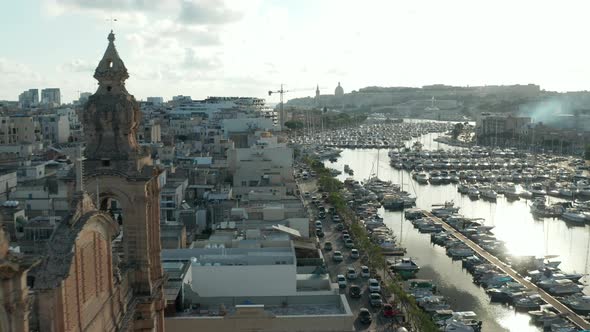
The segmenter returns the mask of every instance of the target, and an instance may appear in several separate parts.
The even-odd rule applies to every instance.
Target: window
[[[103,160],[102,161],[102,166],[105,167],[110,167],[110,161],[109,159],[105,159]]]

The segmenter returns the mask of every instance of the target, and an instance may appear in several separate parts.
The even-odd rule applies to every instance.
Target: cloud
[[[224,24],[234,22],[240,20],[244,13],[230,9],[223,1],[217,0],[195,0],[191,1],[182,1],[179,20],[184,23],[193,25],[220,24]]]
[[[110,11],[156,11],[165,7],[167,1],[155,0],[105,0],[101,1],[95,0],[53,0],[51,4],[66,9],[98,10],[103,11],[109,10]]]
[[[185,51],[184,66],[190,68],[195,68],[203,70],[207,70],[219,68],[221,64],[218,58],[214,57],[203,57],[197,56],[195,50],[192,48],[186,48]]]
[[[15,91],[28,89],[42,84],[43,82],[42,76],[25,64],[16,62],[5,58],[0,57],[0,77],[3,77],[0,81],[0,90],[4,91]],[[17,96],[11,96],[10,100],[13,99]]]
[[[75,59],[71,61],[58,66],[57,70],[61,72],[92,72],[98,64],[98,59],[96,63],[90,63],[84,60],[79,59]]]

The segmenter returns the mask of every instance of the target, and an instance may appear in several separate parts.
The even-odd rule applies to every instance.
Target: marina
[[[496,237],[505,243],[505,250],[512,255],[544,256],[549,254],[559,256],[564,271],[582,273],[581,283],[586,283],[588,249],[586,245],[573,246],[571,242],[587,244],[589,235],[588,227],[574,227],[570,224],[558,219],[533,217],[530,206],[534,201],[532,197],[513,200],[504,194],[497,194],[496,200],[481,198],[475,201],[457,191],[461,181],[444,185],[431,185],[420,179],[419,175],[413,177],[410,171],[392,168],[386,155],[387,150],[367,149],[343,149],[338,160],[334,162],[325,161],[327,166],[342,170],[345,164],[355,171],[353,178],[361,182],[378,172],[380,179],[398,184],[407,192],[416,198],[416,207],[426,207],[452,200],[461,208],[461,213],[471,218],[481,218],[486,226],[493,227]],[[430,234],[420,232],[409,223],[403,221],[402,213],[381,208],[378,213],[383,217],[383,221],[394,233],[408,253],[421,268],[416,277],[435,280],[440,292],[455,311],[474,311],[483,322],[483,331],[540,331],[536,324],[526,312],[514,311],[514,308],[491,303],[489,295],[476,285],[472,284],[472,279],[466,271],[461,268],[461,261],[449,259],[446,252],[430,245]],[[406,142],[407,148],[419,142],[426,147],[443,147],[443,144],[436,143],[437,134],[429,134]],[[519,241],[519,234],[526,234],[532,241]],[[343,181],[352,176],[343,173],[337,177]],[[470,253],[458,251],[457,255]],[[547,196],[548,200],[555,197]]]

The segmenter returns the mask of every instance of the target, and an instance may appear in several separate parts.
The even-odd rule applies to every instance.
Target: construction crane
[[[285,93],[290,92],[311,91],[316,90],[314,89],[303,89],[285,90],[284,88],[284,84],[281,84],[279,90],[274,91],[270,90],[268,92],[268,96],[272,96],[273,92],[274,94],[279,93],[280,97],[279,116],[279,122],[281,126],[282,127],[283,127],[285,120],[284,122],[285,117],[283,104],[284,97],[283,97]],[[319,87],[316,88],[319,89]]]
[[[279,93],[280,95],[280,100],[279,119],[279,123],[281,127],[282,128],[284,124],[284,118],[283,99],[283,95],[287,92],[289,92],[289,90],[284,90],[283,85],[282,83],[279,90],[275,91],[270,90],[268,91],[268,95],[270,96],[274,93]]]

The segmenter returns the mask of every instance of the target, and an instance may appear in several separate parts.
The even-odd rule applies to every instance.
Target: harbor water
[[[532,255],[540,257],[554,254],[561,263],[560,267],[563,271],[587,274],[589,262],[590,226],[572,226],[561,220],[551,218],[535,219],[530,212],[530,201],[523,200],[511,202],[500,196],[495,203],[482,200],[472,200],[458,192],[456,184],[440,185],[422,185],[413,180],[408,171],[394,169],[389,165],[388,150],[366,149],[344,149],[336,162],[326,162],[326,166],[343,171],[346,164],[355,172],[353,178],[359,181],[366,180],[372,174],[376,174],[380,179],[403,185],[403,189],[417,196],[416,207],[430,210],[433,204],[439,204],[452,200],[461,208],[459,213],[468,217],[485,219],[485,225],[494,226],[493,232],[499,240],[505,241],[507,248],[512,255]],[[416,277],[436,280],[441,294],[447,297],[449,303],[455,311],[474,311],[483,322],[483,331],[514,331],[525,332],[542,330],[530,323],[530,316],[525,312],[518,312],[508,306],[491,302],[484,290],[473,283],[471,275],[461,268],[461,261],[453,261],[445,254],[445,248],[430,244],[430,234],[420,234],[409,221],[404,221],[402,212],[391,212],[381,209],[380,213],[384,218],[384,222],[393,230],[403,246],[408,249],[408,256],[415,258],[421,269]],[[416,139],[423,144],[424,149],[453,148],[433,140],[440,134],[429,134]],[[338,178],[343,181],[351,176],[343,172]],[[583,284],[587,284],[587,276],[580,280]],[[585,292],[589,294],[587,286]]]

